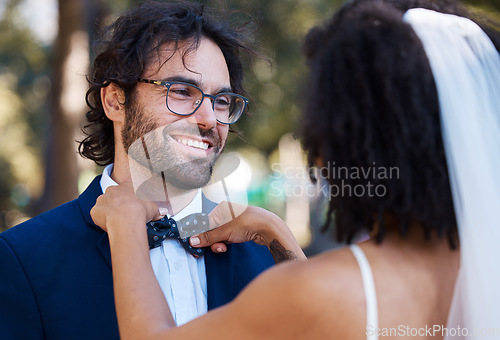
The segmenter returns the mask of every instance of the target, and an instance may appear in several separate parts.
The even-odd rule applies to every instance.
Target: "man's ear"
[[[123,103],[125,102],[125,97],[122,89],[114,83],[110,83],[109,85],[101,89],[100,93],[101,97],[101,101],[106,115],[110,120],[116,123],[123,123],[124,121],[125,115]]]

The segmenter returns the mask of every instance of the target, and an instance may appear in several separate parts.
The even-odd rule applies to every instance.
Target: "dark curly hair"
[[[387,230],[384,220],[390,215],[398,223],[399,233],[404,236],[411,224],[421,225],[428,239],[434,231],[441,237],[447,237],[452,248],[456,247],[457,235],[455,215],[441,133],[438,96],[432,73],[421,42],[409,24],[402,21],[403,13],[410,8],[419,7],[467,17],[472,16],[456,1],[392,0],[354,0],[345,4],[324,27],[313,28],[307,36],[304,48],[310,70],[306,86],[299,133],[308,156],[309,166],[320,163],[321,167],[317,173],[328,180],[330,186],[355,188],[357,186],[379,188],[380,195],[373,191],[371,196],[365,191],[363,195],[349,194],[331,195],[324,230],[333,231],[338,241],[350,243],[356,235],[367,231],[375,234],[377,242],[381,242]],[[373,172],[368,177],[352,175],[337,176],[340,168]],[[479,23],[490,36],[499,50],[498,33]],[[398,169],[391,176],[387,169]]]
[[[99,50],[88,77],[90,87],[86,95],[86,102],[90,109],[86,116],[88,123],[83,129],[87,137],[79,143],[79,152],[82,156],[90,159],[99,165],[106,165],[113,162],[115,150],[113,124],[106,116],[101,101],[100,90],[113,82],[123,90],[125,98],[124,106],[129,105],[137,83],[137,79],[141,77],[146,66],[155,55],[159,57],[161,45],[174,42],[176,51],[180,42],[188,41],[190,44],[186,50],[183,57],[190,51],[195,50],[203,37],[209,38],[219,46],[225,58],[229,70],[231,86],[234,92],[245,95],[243,84],[243,71],[240,54],[244,52],[251,56],[259,55],[249,44],[248,35],[244,31],[245,25],[241,25],[238,29],[231,27],[229,20],[225,20],[222,13],[217,13],[218,19],[203,10],[203,6],[180,1],[162,3],[149,0],[123,14],[111,25],[103,30],[101,39],[96,42],[95,46]]]

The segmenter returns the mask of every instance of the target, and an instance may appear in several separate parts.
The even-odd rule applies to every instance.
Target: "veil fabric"
[[[441,125],[460,240],[461,263],[448,320],[444,339],[460,338],[465,339],[498,339],[500,330],[500,146],[500,56],[492,42],[479,26],[465,18],[424,9],[416,8],[407,11],[403,18],[413,29],[422,42],[434,76],[440,103]]]

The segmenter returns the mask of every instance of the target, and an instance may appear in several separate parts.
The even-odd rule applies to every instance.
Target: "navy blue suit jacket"
[[[119,339],[114,301],[110,252],[107,234],[92,222],[90,211],[101,192],[99,175],[78,198],[8,230],[0,235],[0,339]],[[231,301],[245,285],[261,272],[275,263],[266,247],[248,243],[230,245],[225,254],[215,254],[208,250],[205,256],[206,267],[208,308],[212,309]]]

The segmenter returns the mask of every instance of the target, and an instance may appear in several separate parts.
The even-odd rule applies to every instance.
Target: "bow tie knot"
[[[172,218],[163,217],[162,219],[155,221],[151,221],[146,224],[149,244],[149,248],[152,249],[160,246],[163,241],[168,238],[178,239],[180,243],[187,252],[194,256],[204,256],[205,248],[194,248],[189,243],[190,236],[209,230],[209,224],[208,215],[201,213],[195,213],[197,214],[192,214],[178,221],[176,221]]]

